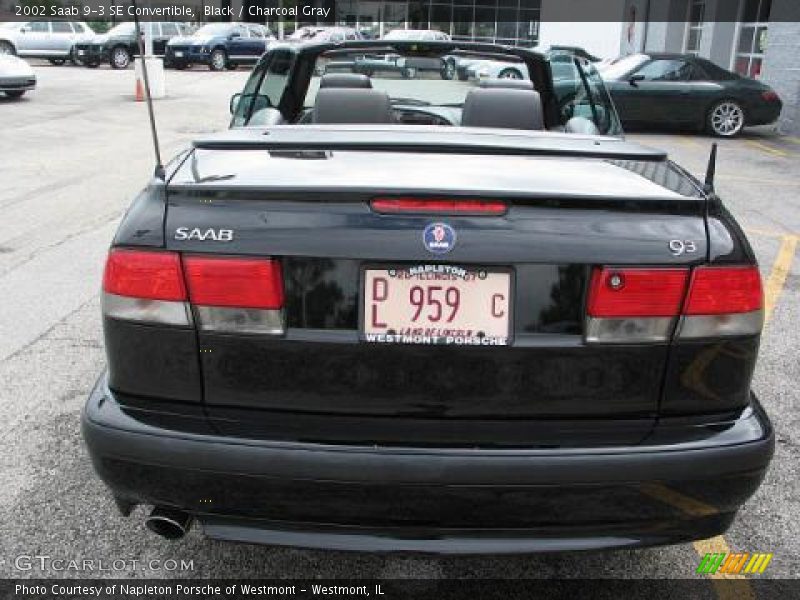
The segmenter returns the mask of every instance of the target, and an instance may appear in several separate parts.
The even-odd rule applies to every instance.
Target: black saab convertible
[[[137,504],[153,507],[146,524],[157,534],[177,539],[196,521],[209,537],[246,542],[357,550],[459,553],[503,553],[640,546],[707,538],[725,531],[761,482],[773,451],[773,428],[750,387],[762,325],[762,290],[754,255],[741,229],[714,192],[656,150],[624,141],[613,105],[592,65],[575,58],[572,76],[553,80],[547,58],[528,50],[470,43],[377,41],[278,45],[260,59],[241,94],[232,99],[233,127],[225,133],[197,140],[152,180],[132,204],[113,241],[104,271],[102,307],[108,365],[84,407],[83,431],[94,466],[126,517]],[[521,64],[531,81],[465,82],[422,77],[409,81],[390,69],[373,77],[345,71],[361,56],[490,58]]]

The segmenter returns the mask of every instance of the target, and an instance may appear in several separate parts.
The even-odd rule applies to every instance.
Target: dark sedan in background
[[[84,41],[76,44],[76,55],[79,62],[89,67],[95,68],[106,61],[115,69],[124,69],[129,66],[133,57],[139,55],[139,44],[136,38],[134,22],[124,22],[115,26],[105,34],[97,36],[89,41]],[[168,41],[173,37],[188,34],[189,26],[183,23],[169,22],[151,22],[140,25],[144,33],[149,26],[153,44],[153,53],[158,56],[163,55]]]
[[[634,128],[645,126],[668,126],[705,130],[717,136],[730,137],[738,135],[745,126],[770,124],[777,120],[783,105],[776,92],[766,84],[729,72],[710,61],[690,55],[670,54],[636,54],[624,58],[602,69],[601,73],[612,96],[624,126]]]
[[[202,27],[189,37],[174,38],[167,44],[164,61],[166,67],[185,68],[193,64],[205,64],[212,70],[234,69],[240,64],[255,64],[258,59],[266,50],[270,41],[275,41],[275,36],[263,25],[248,23],[211,23]]]

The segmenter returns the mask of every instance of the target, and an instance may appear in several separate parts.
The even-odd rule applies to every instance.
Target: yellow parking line
[[[693,148],[697,148],[701,146],[701,144],[695,140],[689,137],[685,136],[678,137],[679,142]]]
[[[792,136],[783,136],[782,140],[783,139],[785,139],[791,142],[796,144],[800,144],[800,137]]]
[[[698,517],[703,517],[717,514],[718,510],[714,507],[696,499],[676,491],[662,484],[648,484],[641,487],[644,493],[677,508],[686,514]],[[715,593],[720,600],[733,600],[738,599],[755,600],[755,596],[749,584],[744,575],[723,573],[719,571],[708,575],[714,581]],[[698,556],[702,557],[709,553],[721,553],[730,554],[730,548],[722,534],[712,538],[693,542],[693,546]],[[726,585],[717,584],[717,581],[727,579],[746,580],[734,588]]]
[[[767,145],[763,143],[757,141],[751,140],[745,140],[745,144],[774,156],[785,157],[783,158],[790,156],[790,153]]]
[[[780,295],[786,282],[798,244],[798,236],[794,235],[783,235],[778,253],[765,284],[764,295],[765,323],[769,321],[772,315]]]

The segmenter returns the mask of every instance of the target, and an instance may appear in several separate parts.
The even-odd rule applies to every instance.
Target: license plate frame
[[[361,342],[377,345],[403,345],[407,346],[420,345],[451,346],[466,346],[487,347],[492,345],[509,346],[513,344],[514,338],[514,324],[515,320],[514,307],[516,300],[516,279],[514,269],[506,266],[484,265],[466,265],[430,262],[414,263],[369,262],[361,265],[359,281],[358,314],[358,337]],[[399,340],[389,341],[378,341],[367,338],[366,324],[368,296],[366,287],[368,271],[378,270],[391,271],[411,271],[415,269],[460,269],[468,273],[477,273],[504,274],[508,276],[508,296],[506,309],[507,315],[507,329],[504,343],[491,344],[487,343],[472,343],[439,341],[431,342],[408,342]]]

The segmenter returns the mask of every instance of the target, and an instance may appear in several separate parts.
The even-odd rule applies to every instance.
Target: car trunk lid
[[[199,341],[205,402],[210,415],[226,427],[262,427],[271,436],[309,437],[325,441],[396,442],[388,423],[424,422],[431,434],[417,443],[459,439],[454,423],[470,423],[464,443],[498,441],[498,422],[593,419],[649,423],[657,413],[670,343],[592,344],[586,338],[586,297],[594,268],[599,265],[685,268],[703,262],[707,256],[704,199],[694,182],[667,161],[568,156],[551,157],[343,150],[269,150],[239,147],[224,150],[197,148],[170,180],[165,228],[167,247],[185,255],[268,257],[281,263],[285,294],[283,335],[240,334],[200,328]],[[370,343],[364,335],[365,285],[368,270],[433,270],[447,266],[474,272],[509,273],[509,335],[505,345],[430,345],[422,343]],[[402,198],[497,201],[508,207],[502,215],[385,213],[373,209],[375,198]],[[446,254],[432,254],[425,242],[426,227],[443,222],[457,234],[457,242]],[[670,249],[672,239],[691,245],[692,251],[678,254]],[[295,415],[294,428],[274,430]],[[644,429],[631,427],[624,436],[643,434]],[[528,435],[524,427],[513,436],[518,441]]]

